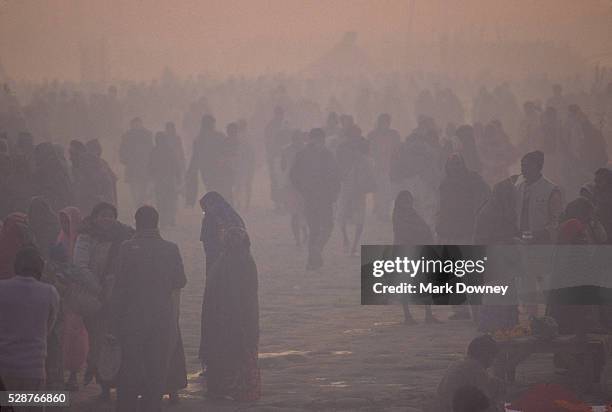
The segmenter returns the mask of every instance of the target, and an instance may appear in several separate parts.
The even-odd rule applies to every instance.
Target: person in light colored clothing
[[[45,361],[47,353],[47,336],[54,326],[59,308],[59,294],[53,286],[40,281],[44,266],[44,261],[36,248],[30,246],[20,250],[15,257],[15,277],[0,281],[0,377],[7,390],[20,391],[45,390]]]

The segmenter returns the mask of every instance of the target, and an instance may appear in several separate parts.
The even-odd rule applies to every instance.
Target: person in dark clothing
[[[182,173],[180,161],[176,154],[172,145],[171,138],[164,132],[158,132],[155,137],[155,146],[151,154],[151,158],[149,162],[149,173],[153,184],[156,200],[156,204],[160,214],[160,222],[162,227],[176,225],[176,220],[177,206]]]
[[[209,397],[217,399],[227,398],[238,401],[253,401],[260,397],[261,387],[258,363],[259,322],[258,287],[257,268],[250,251],[250,240],[244,228],[235,225],[225,231],[222,242],[222,252],[208,274],[204,300],[204,307],[202,323],[203,332],[202,359],[207,366],[207,389]]]
[[[88,151],[83,143],[79,141],[73,140],[70,144],[69,154],[72,165],[72,170],[76,199],[76,204],[79,209],[88,212],[92,210],[95,205],[101,202],[106,202],[112,204],[116,201],[116,178],[106,163],[100,158]]]
[[[593,182],[583,186],[580,192],[581,195],[591,201],[595,208],[594,213],[595,217],[602,225],[606,232],[607,238],[605,243],[612,244],[612,170],[605,168],[600,168],[595,173]]]
[[[62,164],[53,145],[48,142],[38,144],[34,150],[35,168],[33,176],[33,180],[36,194],[45,198],[49,203],[53,210],[59,210],[74,203],[74,197],[71,182],[68,172]]]
[[[396,197],[392,215],[393,231],[393,244],[398,245],[430,245],[434,244],[433,234],[427,224],[414,208],[414,200],[412,195],[408,190],[402,190]],[[417,323],[410,312],[408,301],[403,303],[404,319],[404,323],[409,325]],[[430,324],[439,323],[439,320],[432,315],[431,305],[424,305],[425,313],[425,322]]]
[[[57,216],[43,197],[32,198],[28,212],[28,221],[34,237],[34,242],[44,259],[48,261],[50,248],[54,245],[60,231],[59,221]]]
[[[143,206],[135,213],[136,231],[134,238],[123,243],[119,251],[118,266],[112,298],[112,311],[113,329],[122,349],[122,361],[117,384],[118,393],[117,404],[117,411],[137,411],[140,396],[141,410],[150,411],[161,411],[161,400],[164,390],[172,346],[172,342],[176,342],[178,330],[172,294],[186,285],[186,278],[180,253],[177,245],[161,238],[158,228],[159,215],[152,206]]]
[[[138,207],[146,202],[148,198],[149,182],[148,173],[148,163],[153,146],[152,132],[144,127],[141,119],[137,117],[130,122],[130,128],[122,137],[119,152],[119,156],[120,162],[125,166],[125,178],[130,188],[135,206]]]
[[[207,191],[216,191],[223,195],[224,198],[231,202],[232,197],[231,188],[231,183],[228,179],[227,173],[231,173],[231,163],[229,160],[230,151],[225,136],[215,128],[216,119],[210,115],[203,115],[200,133],[194,142],[192,157],[186,174],[185,191],[187,205],[191,206],[195,205],[196,197],[198,190],[198,173]]]
[[[436,230],[441,244],[471,244],[473,237],[474,224],[477,211],[487,199],[490,193],[489,187],[479,174],[467,168],[463,159],[460,154],[452,154],[446,162],[446,175],[440,186],[440,193],[439,210]]]
[[[245,224],[243,220],[240,216],[224,198],[217,192],[207,192],[200,200],[200,205],[204,214],[202,222],[200,239],[203,245],[205,257],[205,262],[206,283],[208,280],[208,274],[215,263],[221,254],[222,248],[223,236],[230,228],[237,227],[245,229]],[[205,339],[204,334],[204,327],[202,327],[199,354],[200,358],[203,362],[204,346]],[[202,322],[204,322],[204,309],[205,303],[203,300],[202,309]],[[202,362],[203,371],[206,365]]]
[[[482,164],[477,149],[472,126],[467,125],[463,125],[456,129],[456,135],[461,147],[459,152],[465,161],[467,168],[475,172],[480,173],[482,169]]]
[[[103,149],[98,139],[93,139],[88,141],[87,141],[85,145],[88,152],[92,154],[99,159],[99,162],[102,168],[106,171],[106,175],[110,177],[112,182],[113,201],[109,203],[111,203],[118,207],[117,188],[116,189],[118,178],[115,173],[107,162],[107,161],[102,158]]]
[[[290,180],[304,199],[304,212],[309,230],[308,249],[308,262],[306,267],[309,271],[318,269],[323,266],[322,252],[333,230],[333,205],[336,201],[340,190],[340,175],[333,155],[325,146],[325,132],[319,128],[311,129],[309,136],[310,140],[306,147],[297,154],[290,172]]]

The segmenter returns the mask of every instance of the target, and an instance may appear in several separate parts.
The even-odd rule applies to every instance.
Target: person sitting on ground
[[[500,397],[503,392],[503,387],[501,382],[488,374],[487,370],[493,363],[498,352],[498,346],[494,339],[488,335],[482,335],[472,340],[468,346],[466,358],[451,365],[440,382],[437,391],[439,399],[441,412],[452,412],[454,407],[453,402],[456,395],[459,390],[466,385],[471,386],[481,391],[490,400],[490,406],[486,411],[501,411]]]

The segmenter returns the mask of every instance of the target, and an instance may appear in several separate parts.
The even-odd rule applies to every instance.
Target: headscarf
[[[14,260],[17,252],[25,246],[32,243],[32,236],[29,228],[27,216],[22,213],[17,212],[9,215],[4,221],[0,234],[0,279],[7,279],[15,276],[14,267]]]
[[[68,207],[63,209],[59,212],[60,222],[63,217],[68,223],[68,228],[64,228],[64,226],[60,224],[61,231],[57,239],[57,244],[62,246],[66,252],[70,260],[72,260],[74,248],[78,234],[78,230],[81,225],[82,217],[78,208],[74,207]]]
[[[244,221],[228,202],[217,192],[212,191],[205,194],[200,200],[200,204],[204,212],[200,239],[204,245],[207,257],[207,267],[214,262],[221,252],[222,233],[233,227],[237,227],[245,229]]]

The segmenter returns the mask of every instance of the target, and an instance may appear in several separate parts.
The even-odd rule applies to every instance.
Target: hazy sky
[[[23,78],[78,78],[78,48],[80,43],[104,37],[108,45],[110,70],[113,77],[148,78],[158,74],[165,65],[181,73],[196,73],[206,71],[221,73],[297,70],[321,54],[347,30],[359,31],[359,42],[374,58],[381,58],[394,52],[407,37],[410,6],[409,0],[28,0],[0,0],[0,60],[10,75]],[[596,52],[611,42],[612,31],[605,32],[605,22],[612,28],[612,1],[606,0],[416,0],[413,33],[415,42],[428,42],[445,32],[464,36],[496,38],[498,32],[504,38],[536,37],[545,40],[553,39],[584,49],[586,54]]]

